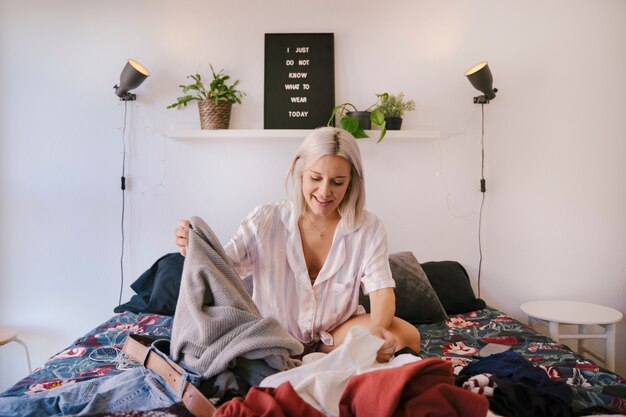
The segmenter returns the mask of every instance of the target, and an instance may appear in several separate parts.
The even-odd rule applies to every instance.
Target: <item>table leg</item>
[[[615,370],[615,361],[616,333],[616,326],[615,322],[610,324],[605,325],[606,340],[605,351],[605,367],[614,373]]]
[[[582,338],[577,340],[577,352],[578,354],[582,354],[585,350],[584,345],[584,339]],[[585,325],[580,324],[579,326],[578,324],[578,334],[582,336],[586,334],[585,331]]]
[[[550,321],[549,324],[549,334],[550,338],[557,342],[559,342],[559,323],[554,321]]]

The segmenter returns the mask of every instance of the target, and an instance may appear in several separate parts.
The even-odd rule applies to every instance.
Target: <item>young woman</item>
[[[318,350],[326,353],[341,344],[349,328],[361,324],[385,341],[378,353],[377,360],[383,362],[390,360],[396,350],[407,347],[418,353],[420,348],[420,335],[415,327],[394,316],[395,308],[394,284],[389,265],[386,234],[382,221],[364,209],[365,195],[361,157],[356,140],[347,132],[339,128],[324,127],[316,129],[307,136],[292,160],[287,176],[290,200],[257,207],[244,219],[235,235],[224,249],[233,262],[236,271],[242,278],[251,277],[253,285],[252,298],[264,317],[272,316],[278,319],[290,333],[304,344],[306,353]],[[185,256],[190,223],[182,219],[175,231],[176,244]],[[370,298],[371,312],[367,315],[358,302],[360,285]]]

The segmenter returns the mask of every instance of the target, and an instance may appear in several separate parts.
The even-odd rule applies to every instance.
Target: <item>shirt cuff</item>
[[[364,295],[368,295],[370,292],[386,288],[395,288],[395,281],[393,279],[389,280],[377,281],[365,284],[364,285],[363,289]]]
[[[329,333],[325,331],[320,331],[319,335],[320,337],[320,341],[324,344],[328,346],[332,346],[334,345],[334,341],[333,336]]]

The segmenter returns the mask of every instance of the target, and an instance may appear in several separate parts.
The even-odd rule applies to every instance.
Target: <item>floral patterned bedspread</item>
[[[50,358],[43,367],[39,368],[3,393],[0,396],[17,396],[26,395],[60,386],[94,378],[104,375],[112,375],[122,372],[127,369],[139,366],[136,362],[132,361],[121,351],[127,335],[131,333],[159,336],[169,339],[171,334],[172,317],[155,314],[137,314],[129,312],[125,312],[114,316],[81,338],[76,340],[71,346]]]
[[[537,366],[545,370],[552,380],[564,380],[572,388],[573,394],[572,411],[579,416],[598,411],[606,413],[615,412],[626,415],[626,380],[589,360],[575,353],[568,347],[540,334],[527,325],[511,318],[498,310],[487,307],[481,310],[453,316],[444,322],[418,326],[422,337],[421,350],[421,357],[439,357],[452,363],[455,374],[472,361],[480,360],[474,357],[487,342],[511,345],[511,350],[520,354]]]
[[[473,360],[480,348],[490,342],[511,345],[513,350],[545,370],[552,379],[565,381],[573,390],[573,413],[581,415],[600,410],[606,413],[611,411],[626,414],[626,380],[571,351],[567,346],[559,344],[497,310],[486,308],[471,313],[456,315],[443,322],[418,326],[422,336],[421,357],[438,357],[451,362],[456,373]],[[63,385],[70,384],[104,375],[112,375],[139,365],[123,355],[122,346],[129,332],[170,338],[171,333],[172,317],[153,314],[138,314],[127,312],[117,315],[74,342],[71,346],[55,355],[44,365],[0,395],[5,396],[22,396]]]

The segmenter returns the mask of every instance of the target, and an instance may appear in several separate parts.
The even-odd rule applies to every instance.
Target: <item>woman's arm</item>
[[[395,296],[393,288],[384,288],[369,293],[370,302],[371,328],[380,327],[388,330],[395,314]]]
[[[370,329],[371,333],[385,340],[384,344],[377,353],[377,362],[387,362],[392,358],[396,350],[397,344],[395,336],[389,331],[395,312],[395,296],[393,288],[384,288],[369,293],[370,301],[370,317],[371,325]]]

